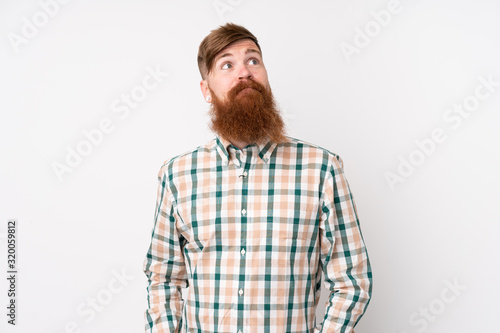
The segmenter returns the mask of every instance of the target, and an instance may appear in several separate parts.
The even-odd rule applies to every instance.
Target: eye
[[[232,65],[229,63],[224,63],[221,68],[222,69],[228,69],[232,68]]]
[[[255,58],[253,58],[249,60],[250,63],[254,65],[258,65],[259,64],[259,60]]]

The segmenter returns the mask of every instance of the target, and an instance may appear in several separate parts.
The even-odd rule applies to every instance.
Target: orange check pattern
[[[240,149],[218,136],[206,144],[169,160],[160,169],[156,209],[151,243],[142,267],[148,279],[148,308],[145,312],[146,332],[216,332],[220,333],[267,332],[340,332],[351,333],[367,307],[371,296],[372,278],[370,263],[360,228],[356,208],[343,169],[340,157],[320,147],[289,137],[287,142],[277,145],[270,141],[263,145],[250,145]],[[324,317],[316,324],[315,311],[320,297],[322,272],[325,277],[325,285],[330,292]],[[186,300],[182,299],[181,289],[188,287]]]

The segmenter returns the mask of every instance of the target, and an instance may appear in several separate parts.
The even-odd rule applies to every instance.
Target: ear
[[[212,98],[211,95],[210,91],[208,87],[208,83],[206,80],[202,80],[200,83],[200,87],[205,100],[207,103],[211,103],[212,100],[210,99]]]

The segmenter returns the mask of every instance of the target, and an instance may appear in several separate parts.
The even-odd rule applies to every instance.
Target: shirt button
[[[244,216],[246,213],[246,209],[244,209],[241,211]]]
[[[238,330],[238,333],[242,333],[242,330]]]
[[[244,171],[243,174],[244,178],[245,177],[248,175],[247,171]]]
[[[244,256],[246,252],[245,249],[243,249],[240,251],[242,256]]]
[[[243,289],[240,289],[238,292],[240,296],[243,295]]]

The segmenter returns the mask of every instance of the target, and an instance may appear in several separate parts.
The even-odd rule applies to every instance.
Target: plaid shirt
[[[146,332],[351,332],[363,314],[371,298],[372,280],[371,267],[361,232],[354,202],[344,174],[340,157],[320,147],[289,137],[288,142],[277,145],[270,141],[262,146],[254,144],[240,149],[218,136],[205,145],[171,159],[160,169],[155,217],[151,243],[145,259],[143,268],[148,280],[148,308],[145,312]],[[330,293],[322,323],[316,327],[315,310],[320,297],[322,272],[325,276],[325,284]],[[182,299],[181,288],[189,287],[186,300]]]

